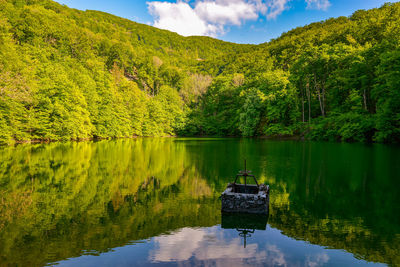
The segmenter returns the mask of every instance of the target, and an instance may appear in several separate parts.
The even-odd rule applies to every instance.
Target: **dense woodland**
[[[98,11],[78,11],[49,0],[0,0],[0,142],[4,144],[32,140],[71,140],[138,136],[201,135],[236,136],[303,136],[308,139],[392,143],[400,142],[400,3],[386,4],[378,9],[356,11],[352,16],[331,19],[295,29],[270,42],[258,45],[242,45],[225,42],[207,37],[183,37],[174,33],[137,23]]]

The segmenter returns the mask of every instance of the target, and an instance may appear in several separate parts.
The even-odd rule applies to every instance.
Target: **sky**
[[[97,10],[109,13],[141,23],[172,31],[184,36],[190,36],[194,35],[209,36],[230,42],[259,44],[278,37],[283,33],[297,27],[324,20],[332,17],[347,16],[360,9],[369,9],[379,7],[389,0],[111,0],[56,0],[60,3],[72,8],[83,10]]]

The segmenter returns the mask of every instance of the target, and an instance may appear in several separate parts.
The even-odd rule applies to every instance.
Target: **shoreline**
[[[44,144],[68,142],[81,142],[96,141],[109,140],[126,139],[149,138],[200,138],[243,138],[264,140],[281,141],[297,141],[304,142],[308,141],[323,142],[335,143],[362,144],[385,144],[383,143],[373,142],[369,143],[355,142],[346,142],[323,140],[311,140],[302,135],[285,135],[281,136],[277,135],[273,135],[267,136],[268,135],[250,137],[236,136],[210,136],[206,135],[192,136],[167,135],[165,136],[141,136],[113,137],[101,138],[97,137],[89,138],[82,138],[66,140],[49,140],[44,139],[22,140],[14,141],[10,143],[6,143],[0,144],[0,148],[5,147],[16,146],[26,144]],[[397,145],[394,143],[390,143],[389,145]]]

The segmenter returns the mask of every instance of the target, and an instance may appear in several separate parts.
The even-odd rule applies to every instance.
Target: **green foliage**
[[[251,51],[246,51],[239,55],[228,55],[224,64],[213,74],[228,78],[237,73],[245,73],[244,84],[237,82],[239,94],[243,97],[236,98],[235,103],[220,107],[215,114],[223,114],[225,110],[233,114],[231,108],[235,109],[239,120],[229,127],[236,127],[243,136],[266,135],[305,135],[313,139],[371,142],[399,142],[399,124],[398,93],[397,64],[399,36],[392,33],[399,32],[400,18],[392,15],[400,13],[400,4],[387,4],[378,9],[357,12],[349,18],[332,19],[293,30],[268,43],[259,45]],[[193,117],[209,118],[201,120],[201,134],[210,134],[225,133],[217,130],[226,120],[215,123],[204,105],[209,106],[209,100],[218,97],[218,103],[222,103],[221,98],[223,89],[219,88],[200,100],[202,104],[193,110]],[[202,62],[203,66],[211,69],[212,62]],[[225,88],[231,88],[232,84],[227,84]],[[222,64],[219,58],[215,64]]]
[[[257,45],[242,45],[225,42],[207,37],[183,37],[171,32],[140,24],[102,12],[73,10],[50,0],[36,0],[22,1],[0,0],[0,125],[0,143],[9,143],[33,140],[61,140],[142,136],[193,135],[241,135],[246,136],[269,135],[307,135],[315,139],[354,141],[400,142],[400,128],[399,83],[400,3],[385,4],[381,8],[355,12],[352,16],[328,20],[295,29],[268,43]]]
[[[380,142],[400,142],[400,78],[399,80],[400,72],[400,46],[397,46],[394,50],[386,52],[381,56],[381,62],[377,68],[377,82],[374,86],[373,93],[374,98],[377,99],[377,115],[376,126],[377,132],[375,136],[375,139]]]
[[[244,103],[240,111],[239,129],[243,136],[253,136],[257,126],[260,120],[261,106],[262,108],[261,101],[262,101],[260,96],[261,92],[257,92],[250,89],[249,92],[243,92],[245,96],[243,97],[245,98]]]
[[[318,118],[311,127],[311,131],[308,135],[311,139],[316,140],[342,141],[355,142],[366,142],[371,141],[375,131],[374,126],[374,121],[371,115],[365,115],[359,114],[355,112],[349,112],[342,114],[333,114],[325,118]]]

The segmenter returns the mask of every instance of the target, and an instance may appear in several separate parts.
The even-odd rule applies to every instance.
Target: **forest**
[[[0,0],[0,144],[30,141],[60,141],[145,136],[199,136],[292,137],[314,140],[393,143],[400,143],[400,3],[388,3],[379,8],[359,11],[348,17],[333,18],[294,29],[269,42],[258,45],[244,45],[225,42],[208,37],[183,37],[177,34],[97,11],[79,11],[49,0]]]

